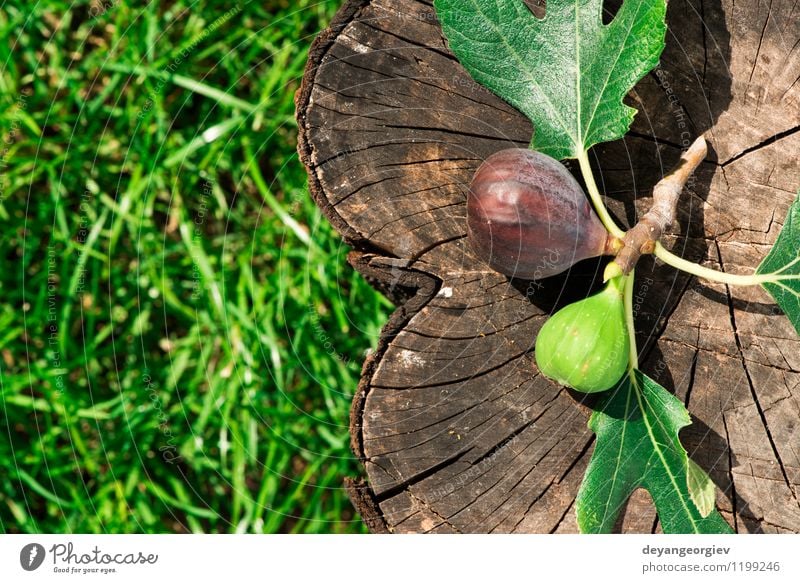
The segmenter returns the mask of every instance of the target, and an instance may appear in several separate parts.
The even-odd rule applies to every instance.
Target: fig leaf
[[[786,278],[763,285],[790,320],[797,331],[800,335],[800,195],[790,207],[782,229],[772,249],[756,270],[757,274],[771,274]]]
[[[589,421],[589,426],[597,436],[595,448],[576,500],[576,511],[579,528],[586,533],[610,533],[628,497],[639,487],[645,488],[651,495],[664,533],[673,534],[704,533],[731,533],[731,529],[718,512],[707,508],[707,495],[698,498],[696,484],[707,482],[698,478],[699,467],[690,467],[687,453],[677,437],[680,429],[690,424],[689,414],[679,400],[656,382],[637,370],[631,375],[627,375],[596,409]],[[696,498],[702,501],[702,510],[698,508],[690,493],[690,482]]]
[[[544,18],[537,18],[522,0],[435,0],[434,5],[451,50],[473,78],[529,117],[536,128],[531,147],[558,159],[573,158],[595,144],[621,138],[627,133],[636,111],[621,100],[640,79],[656,66],[664,47],[666,0],[625,0],[610,24],[602,23],[603,0],[548,1]]]

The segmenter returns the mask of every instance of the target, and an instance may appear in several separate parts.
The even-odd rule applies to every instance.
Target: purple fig
[[[474,174],[467,200],[468,238],[477,255],[495,270],[506,275],[526,279],[542,279],[565,271],[580,260],[613,253],[616,240],[609,235],[594,212],[579,184],[561,163],[547,155],[527,149],[513,148],[500,151],[487,158]]]

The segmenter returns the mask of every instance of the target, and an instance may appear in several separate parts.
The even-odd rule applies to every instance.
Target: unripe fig
[[[547,155],[527,149],[513,148],[500,151],[487,158],[477,170],[472,180],[467,202],[468,238],[477,255],[497,271],[506,275],[526,279],[541,279],[563,272],[580,260],[611,253],[615,242],[609,235],[591,208],[579,184],[562,164]]]
[[[630,342],[625,320],[622,278],[611,279],[603,291],[561,309],[543,325],[536,340],[535,357],[538,368],[548,378],[582,392],[591,393],[603,391],[614,387],[626,372],[629,359]]]

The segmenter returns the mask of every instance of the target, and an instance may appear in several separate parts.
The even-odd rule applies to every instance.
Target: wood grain
[[[538,283],[512,281],[484,267],[465,245],[465,197],[472,174],[483,159],[500,149],[528,144],[533,128],[517,111],[473,81],[449,52],[430,3],[412,0],[348,1],[314,44],[297,102],[301,158],[308,168],[312,196],[352,249],[351,264],[398,303],[374,352],[367,358],[352,410],[352,448],[363,461],[366,480],[347,483],[354,503],[374,532],[576,532],[573,502],[595,440],[586,425],[592,402],[539,376],[531,352],[537,332],[549,313],[595,288],[600,262],[584,262],[567,275]],[[638,85],[628,99],[640,112],[627,139],[594,148],[592,156],[611,210],[622,223],[630,226],[649,205],[650,190],[698,133],[705,133],[713,151],[683,194],[677,224],[667,243],[679,254],[734,273],[759,263],[776,237],[800,181],[796,157],[800,142],[800,9],[793,1],[671,0],[668,13],[670,30],[661,65]],[[800,342],[790,324],[761,289],[733,289],[705,283],[645,259],[637,269],[636,313],[643,370],[685,402],[695,422],[680,435],[690,454],[715,480],[722,514],[738,532],[800,532]],[[636,492],[616,527],[622,532],[656,532],[660,528],[648,494]]]

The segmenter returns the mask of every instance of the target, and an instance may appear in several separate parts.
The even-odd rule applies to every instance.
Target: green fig
[[[582,392],[593,393],[607,390],[615,386],[627,370],[630,342],[625,320],[623,290],[623,278],[619,277],[611,280],[601,292],[565,307],[552,316],[540,330],[535,347],[535,357],[538,368],[548,378]]]

